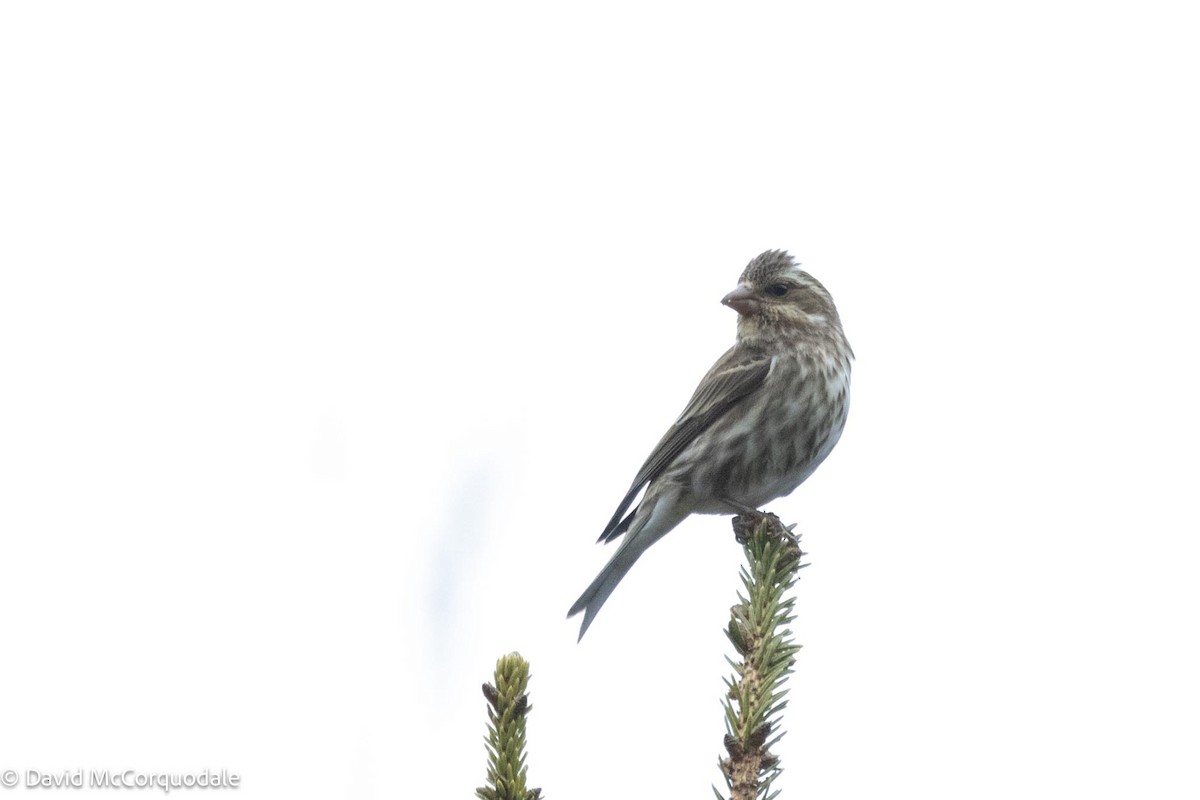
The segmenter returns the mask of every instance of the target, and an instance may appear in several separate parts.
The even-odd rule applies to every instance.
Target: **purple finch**
[[[815,278],[800,269],[789,254],[779,250],[762,253],[747,265],[736,288],[721,301],[738,313],[736,342],[704,376],[684,411],[647,458],[599,539],[606,542],[625,537],[615,554],[571,608],[568,617],[584,611],[580,640],[611,593],[642,553],[691,514],[751,514],[773,499],[792,493],[830,453],[840,437],[847,416],[852,355],[831,295]],[[625,514],[644,487],[644,494],[631,513]]]

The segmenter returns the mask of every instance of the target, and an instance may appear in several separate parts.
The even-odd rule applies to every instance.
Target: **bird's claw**
[[[775,513],[747,509],[733,517],[733,527],[736,541],[740,544],[745,545],[758,527],[765,521],[773,534],[788,540],[800,554],[804,555],[799,546],[800,536],[794,532],[797,524],[784,525]]]

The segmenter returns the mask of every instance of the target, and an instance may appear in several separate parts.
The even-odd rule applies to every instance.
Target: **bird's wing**
[[[600,537],[599,541],[610,541],[623,533],[630,521],[621,519],[643,486],[658,477],[697,436],[744,399],[762,386],[773,364],[772,356],[756,353],[749,353],[736,345],[723,355],[701,381],[684,411],[656,446],[639,471],[627,493]]]

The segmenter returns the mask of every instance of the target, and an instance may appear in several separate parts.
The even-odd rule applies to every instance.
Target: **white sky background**
[[[740,560],[725,518],[692,518],[650,551],[614,595],[581,645],[564,612],[612,552],[593,543],[643,458],[734,334],[734,313],[717,303],[758,251],[787,247],[834,293],[857,357],[851,417],[840,447],[810,481],[771,509],[799,523],[812,564],[798,587],[800,656],[782,745],[784,798],[1196,797],[1200,790],[1196,371],[1200,196],[1197,24],[1187,3],[785,3],[773,7],[522,4],[360,5],[295,3],[6,5],[0,15],[0,460],[0,770],[231,768],[244,776],[236,798],[469,797],[485,776],[483,683],[499,655],[517,649],[533,662],[530,780],[552,798],[705,797],[718,776],[725,624]]]

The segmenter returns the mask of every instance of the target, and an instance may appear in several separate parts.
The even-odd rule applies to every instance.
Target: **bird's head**
[[[821,283],[800,268],[787,252],[780,250],[763,252],[750,262],[740,277],[738,286],[723,298],[722,303],[738,311],[738,337],[742,341],[780,338],[809,333],[819,335],[841,330],[840,320],[831,296]]]

